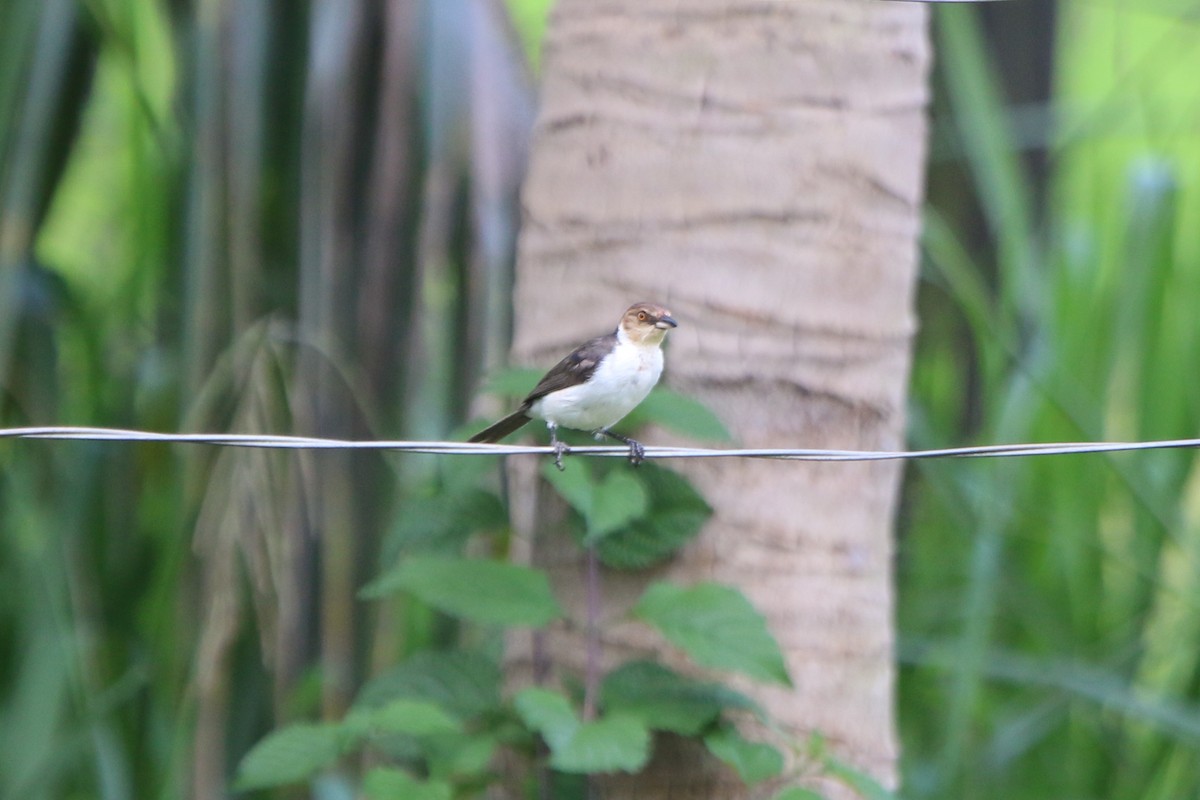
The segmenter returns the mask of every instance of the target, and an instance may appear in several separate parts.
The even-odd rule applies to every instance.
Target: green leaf
[[[406,590],[426,603],[447,613],[477,622],[505,625],[539,627],[561,616],[561,610],[550,589],[545,573],[525,567],[492,561],[423,556],[404,559],[398,568],[376,580],[362,591],[364,597],[377,597],[401,589]]]
[[[564,772],[585,773],[597,773],[618,771],[635,772],[642,768],[648,760],[650,752],[650,732],[642,722],[628,715],[616,715],[581,725],[566,741],[556,746],[550,742],[552,754],[550,761],[551,766]]]
[[[468,650],[448,651],[424,651],[415,654],[397,666],[373,679],[364,686],[355,701],[355,709],[375,709],[401,698],[428,700],[463,721],[501,707],[500,693],[501,671],[494,661],[481,653]]]
[[[394,548],[428,548],[432,546],[459,546],[471,535],[481,530],[503,528],[508,522],[507,512],[503,504],[495,494],[478,488],[464,488],[452,491],[439,491],[432,496],[410,498],[402,504],[390,535],[390,542]]]
[[[651,464],[644,464],[638,471],[638,478],[647,490],[649,509],[644,517],[634,520],[630,525],[603,538],[598,545],[598,552],[602,561],[608,566],[619,569],[641,569],[651,566],[668,557],[694,537],[712,513],[712,509],[684,477],[670,470]]]
[[[372,728],[380,732],[424,736],[458,732],[461,728],[460,724],[437,705],[427,701],[407,699],[397,699],[371,712],[369,721]]]
[[[339,725],[302,723],[288,726],[270,734],[256,744],[241,761],[235,785],[238,791],[284,785],[303,781],[334,762],[341,755],[343,732]]]
[[[634,614],[657,628],[667,639],[687,652],[697,663],[707,666],[738,671],[757,679],[791,685],[779,647],[768,631],[764,619],[741,593],[733,588],[712,583],[703,583],[687,588],[665,583],[656,583],[647,590],[634,609]]]
[[[479,777],[487,774],[496,749],[499,743],[497,737],[491,733],[470,733],[431,737],[423,741],[425,754],[428,760],[430,775],[434,777]]]
[[[657,424],[693,439],[724,442],[732,441],[732,436],[717,416],[703,404],[696,400],[663,387],[657,387],[626,419],[626,423],[633,427],[649,423]]]
[[[363,793],[370,800],[452,800],[454,792],[451,784],[438,780],[422,781],[400,770],[391,768],[374,768],[366,776],[363,783]]]
[[[658,663],[649,661],[632,661],[607,674],[601,688],[602,705],[607,713],[618,712],[637,718],[652,729],[675,732],[687,736],[694,736],[717,720],[722,711],[726,708],[759,710],[754,702],[740,693],[716,683],[705,683],[688,678]]]
[[[648,504],[648,494],[642,482],[627,469],[610,471],[601,484],[595,488],[589,510],[586,514],[587,534],[584,540],[585,546],[594,544],[606,536],[636,520],[645,516]]]
[[[570,469],[558,470],[553,461],[547,460],[542,467],[542,475],[568,504],[577,512],[585,518],[591,513],[595,483],[589,466],[585,460],[573,461]]]
[[[519,692],[515,698],[514,703],[518,715],[528,727],[540,733],[552,750],[562,749],[580,727],[580,722],[566,697],[557,692],[536,687],[530,687]]]
[[[791,787],[784,789],[774,796],[773,800],[826,800],[825,796],[814,790],[800,787]]]
[[[735,768],[743,780],[750,785],[780,775],[784,766],[783,755],[775,748],[767,744],[754,742],[745,739],[733,728],[723,728],[705,737],[704,742],[709,751],[723,761]]]
[[[824,765],[826,772],[844,783],[866,800],[895,800],[896,795],[885,788],[875,779],[862,771],[843,762],[832,756],[827,756]]]
[[[484,388],[485,393],[500,395],[524,397],[535,387],[545,371],[535,368],[512,367],[497,372],[488,379]]]

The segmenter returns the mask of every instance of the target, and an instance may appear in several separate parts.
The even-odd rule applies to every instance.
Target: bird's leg
[[[558,440],[556,432],[557,430],[557,424],[548,422],[547,425],[550,435],[551,445],[554,449],[555,457],[555,464],[559,471],[564,471],[565,468],[562,461],[563,455],[569,451],[569,446]]]
[[[644,461],[645,453],[643,445],[639,442],[633,439],[617,433],[605,428],[597,432],[624,443],[629,446],[629,459],[631,464],[636,467]]]

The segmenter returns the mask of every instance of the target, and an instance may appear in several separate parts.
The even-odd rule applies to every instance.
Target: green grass
[[[959,208],[965,198],[933,196],[927,218],[921,335],[914,367],[911,443],[920,447],[969,442],[1182,438],[1200,434],[1199,332],[1194,313],[1200,276],[1194,227],[1186,223],[1197,199],[1197,143],[1179,135],[1200,108],[1200,98],[1180,81],[1195,59],[1177,25],[1092,4],[1061,3],[1064,31],[1057,54],[1056,127],[1043,133],[1049,152],[1047,208],[1040,214],[973,8],[940,8],[935,23],[947,112],[937,123],[952,128],[986,226],[986,237],[954,229],[938,207]],[[910,473],[900,555],[901,711],[907,792],[915,797],[976,798],[1047,797],[1162,798],[1192,796],[1200,789],[1200,601],[1199,486],[1192,451],[1161,451],[1142,454],[1058,457],[947,465],[922,464]],[[1162,127],[1126,116],[1130,107],[1157,110]],[[1113,48],[1127,58],[1111,69]]]

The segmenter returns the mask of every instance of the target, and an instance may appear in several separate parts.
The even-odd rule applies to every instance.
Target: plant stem
[[[600,588],[599,561],[595,546],[586,548],[586,648],[585,687],[583,714],[584,721],[595,719],[600,671],[600,633],[599,628],[600,606]]]

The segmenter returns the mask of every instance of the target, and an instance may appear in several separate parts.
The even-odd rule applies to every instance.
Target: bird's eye
[[[648,318],[646,312],[643,311],[638,313],[638,317],[639,321],[644,321]]]

